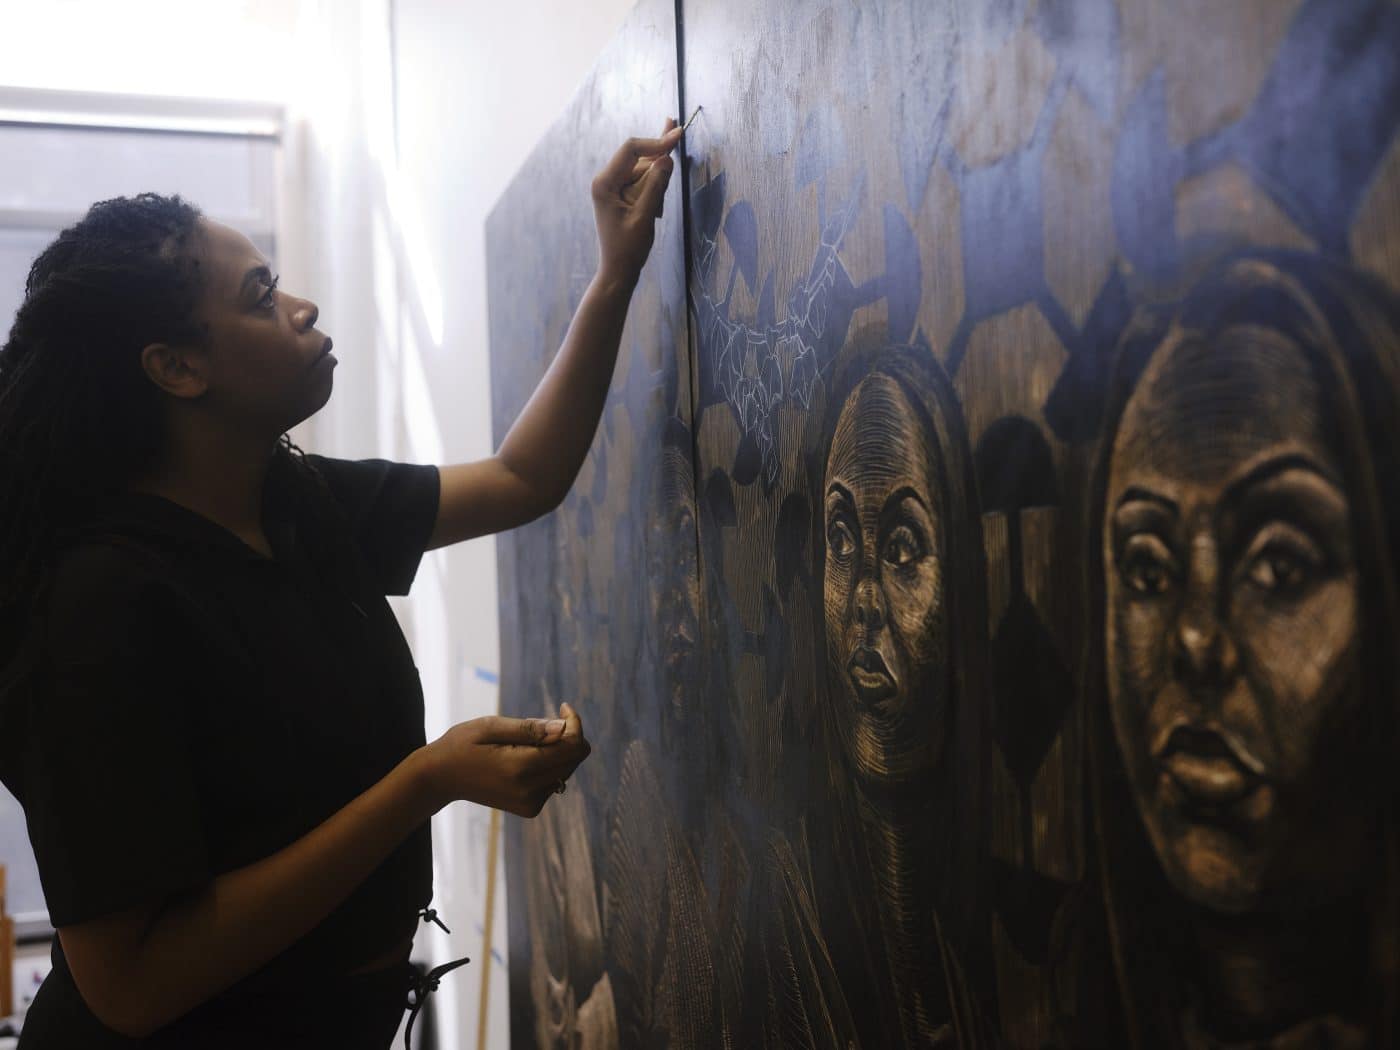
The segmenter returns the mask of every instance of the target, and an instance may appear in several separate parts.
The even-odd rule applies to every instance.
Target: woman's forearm
[[[422,747],[403,760],[389,774],[308,833],[276,853],[237,870],[220,875],[196,895],[178,901],[161,912],[151,925],[128,971],[127,1000],[134,1034],[147,1034],[171,1022],[249,974],[306,935],[339,905],[408,835],[441,808],[429,778],[428,760]]]
[[[499,459],[530,487],[540,504],[536,509],[543,511],[558,505],[566,495],[586,457],[604,407],[618,352],[619,344],[635,281],[601,272],[592,280],[573,318],[556,357],[497,451]]]

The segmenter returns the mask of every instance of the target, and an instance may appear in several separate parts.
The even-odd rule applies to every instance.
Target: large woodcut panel
[[[1297,947],[1384,913],[1316,900],[1395,899],[1395,873],[1360,844],[1394,835],[1384,759],[1344,799],[1325,773],[1361,726],[1394,717],[1385,642],[1394,612],[1354,627],[1346,559],[1277,539],[1300,524],[1280,507],[1237,532],[1191,530],[1185,517],[1232,511],[1241,476],[1292,448],[1339,472],[1348,418],[1364,421],[1364,479],[1382,479],[1395,459],[1395,303],[1362,269],[1394,284],[1400,13],[1392,3],[902,3],[685,4],[684,98],[705,108],[687,139],[701,563],[709,659],[729,682],[724,821],[741,844],[752,899],[737,925],[745,942],[741,1045],[1121,1045],[1132,1034],[1153,1046],[1288,1033],[1372,1031],[1394,1002],[1384,964],[1367,960],[1392,927],[1300,962]],[[1380,573],[1371,599],[1392,610],[1395,477],[1388,477],[1372,544],[1354,536],[1356,555]],[[1308,812],[1364,811],[1336,841],[1338,862],[1305,871],[1297,858],[1334,842]],[[1277,982],[1273,999],[1247,983],[1255,964]],[[1302,657],[1301,623],[1332,625]],[[1172,504],[1172,524],[1121,517]],[[1153,396],[1138,406],[1132,381],[1143,370]],[[1380,661],[1372,673],[1347,663],[1358,650]]]
[[[1014,1041],[1053,1040],[1063,1013],[1054,969],[1072,947],[1056,937],[1084,875],[1083,750],[1074,683],[1075,503],[1083,481],[1082,435],[1057,429],[1047,404],[1087,341],[1082,335],[1113,266],[1112,218],[1105,201],[1081,209],[1072,225],[1044,199],[1047,170],[1069,198],[1107,188],[1111,91],[1079,92],[1039,21],[1018,5],[878,3],[688,6],[684,94],[706,107],[690,137],[694,317],[702,552],[709,624],[731,627],[706,648],[733,668],[733,726],[747,776],[735,779],[729,808],[763,815],[742,824],[746,853],[754,859],[749,987],[800,1006],[764,1031],[769,1045],[981,1045],[997,1037],[1004,1012]]]
[[[512,1038],[516,1046],[603,1047],[638,1043],[627,1035],[636,1009],[633,989],[612,974],[631,940],[644,937],[651,903],[633,894],[628,881],[651,876],[651,856],[629,852],[650,846],[651,820],[628,808],[651,803],[644,789],[639,799],[629,745],[674,754],[677,717],[685,715],[682,691],[698,638],[693,497],[691,482],[680,179],[672,180],[652,256],[633,296],[613,382],[595,442],[570,495],[557,511],[497,541],[501,603],[501,703],[504,714],[538,716],[568,700],[581,714],[594,750],[563,796],[553,798],[537,820],[505,822],[509,892]],[[487,221],[493,420],[498,445],[550,362],[597,265],[590,181],[628,136],[659,134],[666,117],[677,112],[676,46],[673,3],[647,0],[637,7],[576,97],[527,161]]]
[[[607,981],[613,1029],[583,1026],[587,1046],[1386,1046],[1400,1038],[1400,876],[1396,836],[1400,587],[1400,7],[1389,0],[738,1],[681,4],[681,98],[704,109],[686,137],[685,323],[670,284],[670,357],[650,451],[585,477],[539,558],[502,569],[504,668],[518,697],[618,680],[591,723],[604,735],[589,787],[512,853],[515,876],[570,917],[581,981],[534,977],[520,1016],[600,1016],[588,989]],[[563,303],[545,270],[534,270],[536,306]],[[561,603],[600,632],[592,644],[559,617]],[[532,941],[516,892],[511,947]],[[543,1045],[549,1032],[516,1023],[517,1045]],[[497,221],[492,259],[518,268]],[[632,600],[599,586],[607,573],[636,587]],[[551,892],[555,869],[592,894]],[[645,494],[638,503],[608,502],[614,485]],[[590,535],[574,523],[595,487]]]

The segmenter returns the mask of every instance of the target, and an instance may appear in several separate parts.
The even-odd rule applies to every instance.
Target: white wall
[[[397,393],[380,384],[380,398],[397,398],[398,411],[379,407],[380,434],[403,433],[405,459],[459,462],[492,453],[484,219],[529,152],[565,106],[634,0],[393,0],[399,218],[401,303],[413,315],[399,353]],[[435,963],[469,954],[474,962],[445,979],[437,995],[442,1047],[508,1046],[506,906],[511,896],[499,850],[491,951],[482,950],[491,823],[488,811],[457,803],[434,820],[437,871],[435,902],[454,934],[420,936],[415,955]],[[484,539],[429,554],[403,613],[426,688],[429,738],[453,722],[496,711],[496,688],[477,672],[495,673],[499,654],[494,540]],[[333,423],[344,441],[353,437],[343,412]],[[339,354],[337,398],[348,373],[346,355]],[[391,454],[363,433],[359,445]],[[575,188],[586,207],[587,186]],[[328,332],[348,331],[342,320]],[[489,1002],[482,1028],[482,1000]],[[400,414],[402,425],[384,422]]]

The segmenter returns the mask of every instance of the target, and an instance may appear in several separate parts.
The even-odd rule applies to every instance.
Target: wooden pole
[[[6,867],[0,863],[0,1017],[8,1017],[14,1013],[13,999],[15,939],[14,921],[8,913],[6,893]]]

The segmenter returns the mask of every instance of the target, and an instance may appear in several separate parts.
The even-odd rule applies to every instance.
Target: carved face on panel
[[[604,966],[602,925],[598,905],[586,805],[583,794],[577,791],[552,799],[537,818],[524,824],[522,831],[527,875],[525,899],[531,942],[530,975],[532,996],[538,1008],[535,1027],[536,1045],[541,1050],[597,1050],[618,1045],[616,1010],[610,980]]]
[[[686,694],[699,674],[699,583],[696,554],[697,533],[693,507],[695,501],[692,465],[688,445],[668,436],[657,465],[657,499],[649,511],[651,517],[650,570],[648,574],[653,622],[661,640],[660,651],[671,704],[679,714]]]
[[[1349,504],[1336,454],[1322,421],[1320,388],[1299,345],[1273,329],[1236,325],[1208,341],[1177,330],[1158,348],[1125,409],[1112,450],[1103,526],[1106,591],[1106,669],[1113,730],[1147,835],[1170,883],[1188,899],[1216,910],[1238,913],[1303,900],[1334,887],[1360,866],[1365,831],[1345,815],[1363,811],[1355,778],[1336,775],[1341,735],[1355,724],[1359,695],[1358,577]]]
[[[860,382],[845,401],[832,438],[820,495],[825,509],[823,601],[827,652],[840,738],[855,770],[867,778],[890,781],[902,779],[932,766],[941,750],[946,720],[948,649],[942,555],[945,548],[934,441],[900,384],[877,371]]]

